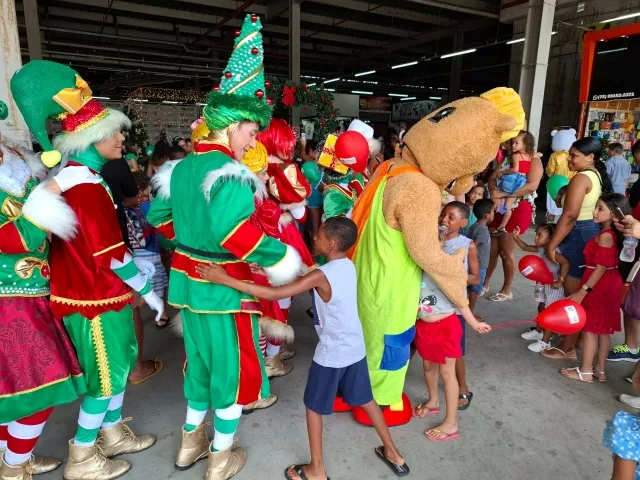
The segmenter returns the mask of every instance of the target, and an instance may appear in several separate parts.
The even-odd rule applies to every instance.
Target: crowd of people
[[[541,257],[554,282],[532,288],[540,313],[566,298],[584,306],[587,320],[581,332],[564,336],[552,347],[554,332],[537,325],[522,334],[530,349],[550,360],[579,360],[575,349],[582,348],[580,365],[559,370],[568,380],[606,383],[606,361],[639,361],[637,323],[640,288],[634,239],[640,238],[639,188],[635,184],[627,198],[630,166],[620,160],[620,145],[610,145],[606,165],[598,138],[577,139],[553,168],[566,174],[566,184],[555,194],[553,221],[536,225],[533,245],[523,239],[535,220],[535,198],[545,170],[533,136],[524,129],[524,112],[516,92],[503,88],[441,108],[410,128],[405,124],[382,146],[369,126],[355,119],[348,128],[365,147],[342,159],[329,140],[299,142],[285,120],[274,118],[264,95],[259,18],[247,15],[228,65],[228,73],[209,97],[201,119],[193,123],[192,138],[161,139],[141,155],[125,154],[126,116],[93,100],[83,79],[68,66],[35,60],[17,72],[11,82],[13,98],[45,151],[39,157],[2,145],[0,160],[0,259],[0,322],[9,340],[0,343],[0,422],[1,480],[25,480],[61,466],[58,459],[32,457],[35,445],[53,408],[84,396],[63,474],[66,480],[114,479],[126,473],[132,464],[112,457],[153,447],[154,435],[136,435],[121,417],[127,383],[146,382],[164,369],[161,359],[144,359],[144,328],[140,309],[146,304],[154,312],[156,329],[171,326],[182,335],[185,349],[184,391],[187,407],[175,467],[184,471],[207,457],[206,480],[229,480],[241,470],[248,458],[234,437],[242,414],[271,407],[277,401],[268,379],[290,374],[294,333],[288,318],[293,296],[311,293],[312,305],[308,312],[319,335],[304,394],[311,462],[287,466],[283,476],[289,480],[329,479],[323,456],[323,417],[337,411],[352,411],[357,422],[373,426],[382,444],[373,453],[399,478],[411,473],[388,428],[440,413],[439,378],[444,384],[444,418],[423,433],[430,442],[447,442],[461,437],[457,412],[471,408],[473,397],[465,371],[466,329],[489,335],[492,326],[474,312],[480,297],[495,303],[512,301],[516,247]],[[614,454],[613,479],[639,478],[638,417],[620,411],[605,428],[604,443]],[[445,162],[434,170],[432,146],[472,123],[479,138],[463,165]],[[408,364],[416,352],[422,358],[427,400],[412,403],[402,392]],[[63,121],[63,132],[50,143],[42,128],[48,116]],[[503,287],[490,295],[491,279],[500,259],[504,273]],[[52,81],[34,100],[32,86],[45,72]],[[611,348],[611,335],[622,330],[624,311],[625,344]],[[620,396],[621,402],[640,408],[640,397]],[[214,412],[212,440],[205,419],[209,409]],[[258,63],[247,71],[246,48]],[[640,389],[639,366],[630,381]],[[640,142],[632,151],[640,163]],[[67,102],[55,100],[64,89]],[[47,178],[42,163],[53,170]]]

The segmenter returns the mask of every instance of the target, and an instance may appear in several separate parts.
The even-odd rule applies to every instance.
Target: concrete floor
[[[476,480],[516,479],[572,480],[583,479],[600,480],[610,478],[612,459],[600,442],[605,423],[622,406],[615,398],[621,393],[632,393],[632,387],[623,378],[633,370],[633,363],[608,364],[609,381],[605,384],[582,384],[565,379],[557,372],[561,366],[574,366],[567,362],[547,360],[526,350],[527,342],[519,338],[524,326],[498,328],[488,335],[467,334],[467,356],[468,382],[475,395],[471,408],[458,416],[461,438],[445,444],[435,444],[425,439],[423,431],[441,419],[435,416],[392,429],[392,435],[412,470],[411,479],[455,480],[467,477]],[[296,367],[289,376],[272,380],[272,391],[281,397],[273,408],[243,417],[238,434],[249,455],[247,466],[235,477],[239,480],[260,479],[281,479],[286,465],[309,461],[302,395],[317,336],[305,312],[310,298],[304,294],[295,300],[292,315],[298,355],[291,361]],[[147,358],[161,358],[165,365],[165,370],[148,382],[128,389],[125,399],[124,416],[135,417],[131,425],[136,433],[156,433],[159,441],[151,450],[123,457],[133,462],[133,468],[124,478],[131,480],[204,478],[206,460],[185,473],[173,469],[175,454],[179,446],[186,403],[182,395],[182,364],[184,357],[182,342],[168,330],[156,331],[148,318],[145,345]],[[325,461],[329,475],[335,480],[391,479],[396,477],[374,455],[373,450],[379,443],[374,430],[356,424],[349,414],[337,414],[325,419]],[[513,301],[497,305],[480,298],[477,310],[493,325],[530,319],[535,316],[536,306],[533,301],[533,284],[517,274]],[[67,442],[74,434],[79,404],[56,408],[37,448],[37,453],[66,458]],[[414,403],[425,399],[426,391],[420,358],[416,356],[410,365],[405,390]],[[62,478],[59,471],[39,477],[45,480]],[[492,283],[492,292],[501,285],[501,272]]]

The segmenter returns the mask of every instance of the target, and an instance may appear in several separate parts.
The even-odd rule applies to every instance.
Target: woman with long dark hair
[[[586,137],[574,142],[569,151],[569,170],[577,172],[571,180],[562,200],[563,212],[557,224],[553,237],[547,247],[547,256],[551,261],[555,261],[555,251],[559,246],[562,254],[570,263],[570,270],[567,278],[563,279],[565,295],[570,296],[580,291],[582,277],[584,272],[585,258],[583,252],[587,243],[600,232],[600,226],[594,222],[593,215],[597,202],[601,195],[612,192],[612,186],[604,164],[600,159],[602,152],[602,146],[599,140],[593,137]],[[564,336],[560,345],[541,351],[542,356],[552,359],[577,359],[575,347],[579,334]]]

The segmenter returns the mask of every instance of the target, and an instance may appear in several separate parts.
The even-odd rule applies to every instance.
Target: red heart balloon
[[[550,285],[555,281],[552,273],[543,260],[539,256],[533,255],[527,255],[519,260],[518,268],[524,277],[543,285]]]
[[[583,307],[572,300],[564,299],[555,302],[540,313],[536,319],[536,321],[542,328],[550,330],[555,333],[566,335],[577,333],[584,327],[586,320],[586,313]]]
[[[346,131],[339,136],[335,144],[335,154],[342,163],[357,173],[362,172],[366,169],[370,154],[369,145],[366,139],[361,133],[354,131]]]

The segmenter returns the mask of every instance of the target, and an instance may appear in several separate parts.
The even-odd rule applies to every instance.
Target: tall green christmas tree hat
[[[112,136],[115,132],[130,127],[130,121],[124,113],[106,107],[92,97],[91,89],[75,70],[63,64],[44,60],[34,60],[27,63],[14,74],[10,82],[10,88],[15,101],[33,135],[44,150],[41,159],[46,166],[51,167],[60,162],[61,155],[68,155],[85,150],[91,145]],[[52,146],[46,128],[47,118],[61,122],[63,132],[55,138]]]
[[[235,41],[235,46],[221,80],[220,84],[209,95],[203,114],[207,127],[212,131],[221,130],[232,124],[247,120],[258,123],[262,128],[266,128],[272,116],[271,101],[266,98],[266,93],[263,62],[263,48],[261,30],[261,21],[257,15],[247,15],[245,19],[240,32]]]

